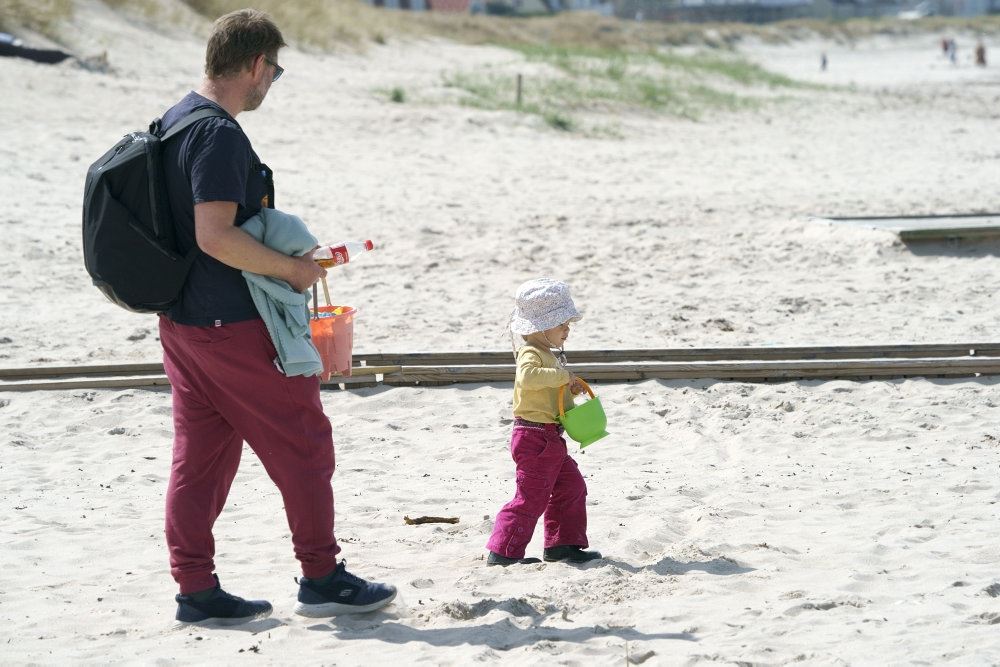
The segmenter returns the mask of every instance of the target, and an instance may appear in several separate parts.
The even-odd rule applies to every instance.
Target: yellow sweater
[[[531,345],[524,345],[517,352],[517,364],[514,388],[513,409],[513,416],[540,423],[556,423],[558,414],[558,391],[569,382],[570,375],[568,371],[560,367],[556,358],[549,350],[535,347]],[[567,407],[572,405],[572,397],[564,397]]]

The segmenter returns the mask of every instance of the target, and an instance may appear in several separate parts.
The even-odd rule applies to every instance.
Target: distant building
[[[468,12],[470,8],[470,0],[367,0],[368,3],[376,7],[382,7],[392,9],[416,11],[464,12]]]
[[[938,7],[937,14],[947,16],[976,16],[988,14],[994,11],[1000,11],[1000,3],[992,2],[989,0],[939,0],[935,3]]]
[[[563,0],[563,8],[568,11],[588,11],[610,16],[614,14],[614,3],[608,0]]]
[[[717,22],[734,21],[759,23],[811,16],[812,0],[616,0],[615,14],[621,18],[647,20],[702,22]]]
[[[915,19],[930,16],[978,16],[1000,12],[1000,0],[815,0],[815,16],[825,18],[833,18],[882,17],[893,16],[906,19]]]
[[[954,16],[976,16],[1000,12],[1000,0],[615,0],[615,14],[621,18],[642,20],[646,19],[672,21],[739,21],[756,23],[799,18],[846,19],[851,18],[897,16],[908,18],[933,15]]]
[[[429,10],[433,11],[450,12],[468,12],[470,8],[470,0],[426,0]]]
[[[565,11],[587,11],[609,16],[614,14],[613,0],[365,0],[372,6],[390,9],[417,11],[462,12],[515,15],[555,13]]]
[[[976,16],[1000,12],[1000,0],[364,0],[373,6],[399,10],[508,15],[525,15],[546,14],[570,11],[587,11],[626,19],[699,22],[708,21],[734,21],[759,23],[799,18],[829,18],[840,19],[866,17],[899,16],[906,19],[933,15],[952,16]]]

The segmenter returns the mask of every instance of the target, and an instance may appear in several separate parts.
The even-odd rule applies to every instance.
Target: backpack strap
[[[172,126],[163,134],[159,136],[161,142],[165,142],[194,123],[207,118],[216,117],[227,118],[228,114],[213,107],[206,107],[192,111]],[[160,125],[160,119],[156,119],[153,123],[151,131],[155,129],[152,133],[159,135]]]

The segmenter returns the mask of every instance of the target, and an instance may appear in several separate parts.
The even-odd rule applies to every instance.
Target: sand
[[[217,530],[219,575],[233,593],[272,600],[274,617],[234,629],[173,629],[173,596],[161,526],[171,438],[168,391],[116,390],[0,394],[3,571],[0,576],[0,642],[4,663],[360,663],[761,664],[988,664],[1000,661],[1000,548],[997,541],[997,379],[752,384],[702,381],[598,384],[613,435],[577,456],[589,484],[590,540],[607,558],[582,569],[553,563],[516,569],[486,568],[483,548],[495,513],[514,491],[508,452],[510,385],[324,391],[337,445],[337,531],[351,570],[398,585],[397,603],[379,613],[316,622],[292,615],[297,571],[278,494],[249,450]],[[509,51],[433,41],[377,45],[364,54],[282,53],[287,72],[259,111],[239,116],[261,157],[277,171],[278,206],[302,216],[324,240],[372,238],[379,250],[330,274],[336,300],[358,306],[357,351],[504,350],[501,330],[517,283],[547,274],[570,281],[585,317],[572,332],[567,351],[596,348],[992,341],[995,335],[996,246],[947,245],[907,248],[890,233],[815,222],[810,216],[1000,211],[995,135],[1000,69],[948,64],[930,35],[840,44],[806,40],[780,46],[746,43],[743,55],[778,72],[833,88],[795,90],[778,104],[691,121],[631,113],[616,118],[620,139],[558,133],[534,118],[419,100],[444,95],[442,75],[464,68],[523,66]],[[121,18],[97,3],[83,3],[75,45],[82,54],[108,49],[111,72],[0,60],[0,189],[7,197],[0,219],[0,366],[157,361],[156,319],[120,311],[91,287],[81,262],[79,218],[84,170],[121,134],[144,125],[198,83],[203,40]],[[404,525],[404,515],[459,516],[456,525]],[[399,85],[418,101],[391,105],[383,92]],[[831,58],[827,72],[818,71],[821,50]]]

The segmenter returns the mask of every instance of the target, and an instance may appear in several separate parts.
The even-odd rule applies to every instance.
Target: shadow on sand
[[[966,238],[956,237],[951,239],[935,240],[902,240],[903,244],[909,252],[916,256],[942,256],[969,259],[1000,256],[1000,239],[994,238]]]
[[[465,645],[483,645],[495,650],[509,650],[543,641],[564,642],[583,642],[600,637],[614,637],[630,642],[638,642],[662,639],[697,642],[697,637],[688,631],[674,632],[644,633],[631,627],[607,627],[600,625],[566,628],[545,625],[546,619],[559,614],[564,621],[572,622],[568,610],[548,603],[541,611],[525,599],[509,598],[502,600],[487,599],[471,604],[459,602],[447,603],[440,607],[441,615],[459,622],[476,620],[498,609],[511,617],[488,623],[437,628],[418,628],[407,625],[405,616],[392,612],[381,612],[350,617],[340,617],[308,627],[314,631],[334,632],[340,640],[373,639],[396,644],[419,642],[438,647],[453,647]],[[631,573],[651,572],[659,576],[681,575],[694,571],[700,571],[719,576],[739,575],[755,571],[724,557],[717,557],[710,560],[683,562],[668,557],[646,566],[637,566],[621,561],[606,559],[586,565],[586,569],[612,567]],[[530,619],[526,628],[514,622],[512,618]]]
[[[734,561],[724,557],[718,557],[702,562],[697,561],[685,562],[666,557],[653,564],[642,566],[635,566],[625,562],[605,558],[596,566],[614,566],[624,571],[632,573],[647,571],[663,576],[670,575],[682,575],[694,571],[702,571],[712,575],[729,576],[753,572],[754,568],[743,567]]]
[[[335,619],[328,625],[311,626],[310,630],[334,632],[339,640],[374,639],[395,644],[419,642],[438,647],[454,647],[466,645],[483,645],[495,650],[505,651],[535,644],[541,641],[566,642],[583,642],[600,637],[614,637],[631,642],[640,642],[660,639],[688,641],[698,641],[690,632],[662,633],[644,633],[629,627],[606,627],[601,625],[570,628],[560,628],[543,625],[543,616],[531,623],[529,627],[523,628],[506,618],[493,623],[442,628],[415,628],[400,622],[370,623],[365,628],[358,628],[355,623]]]

